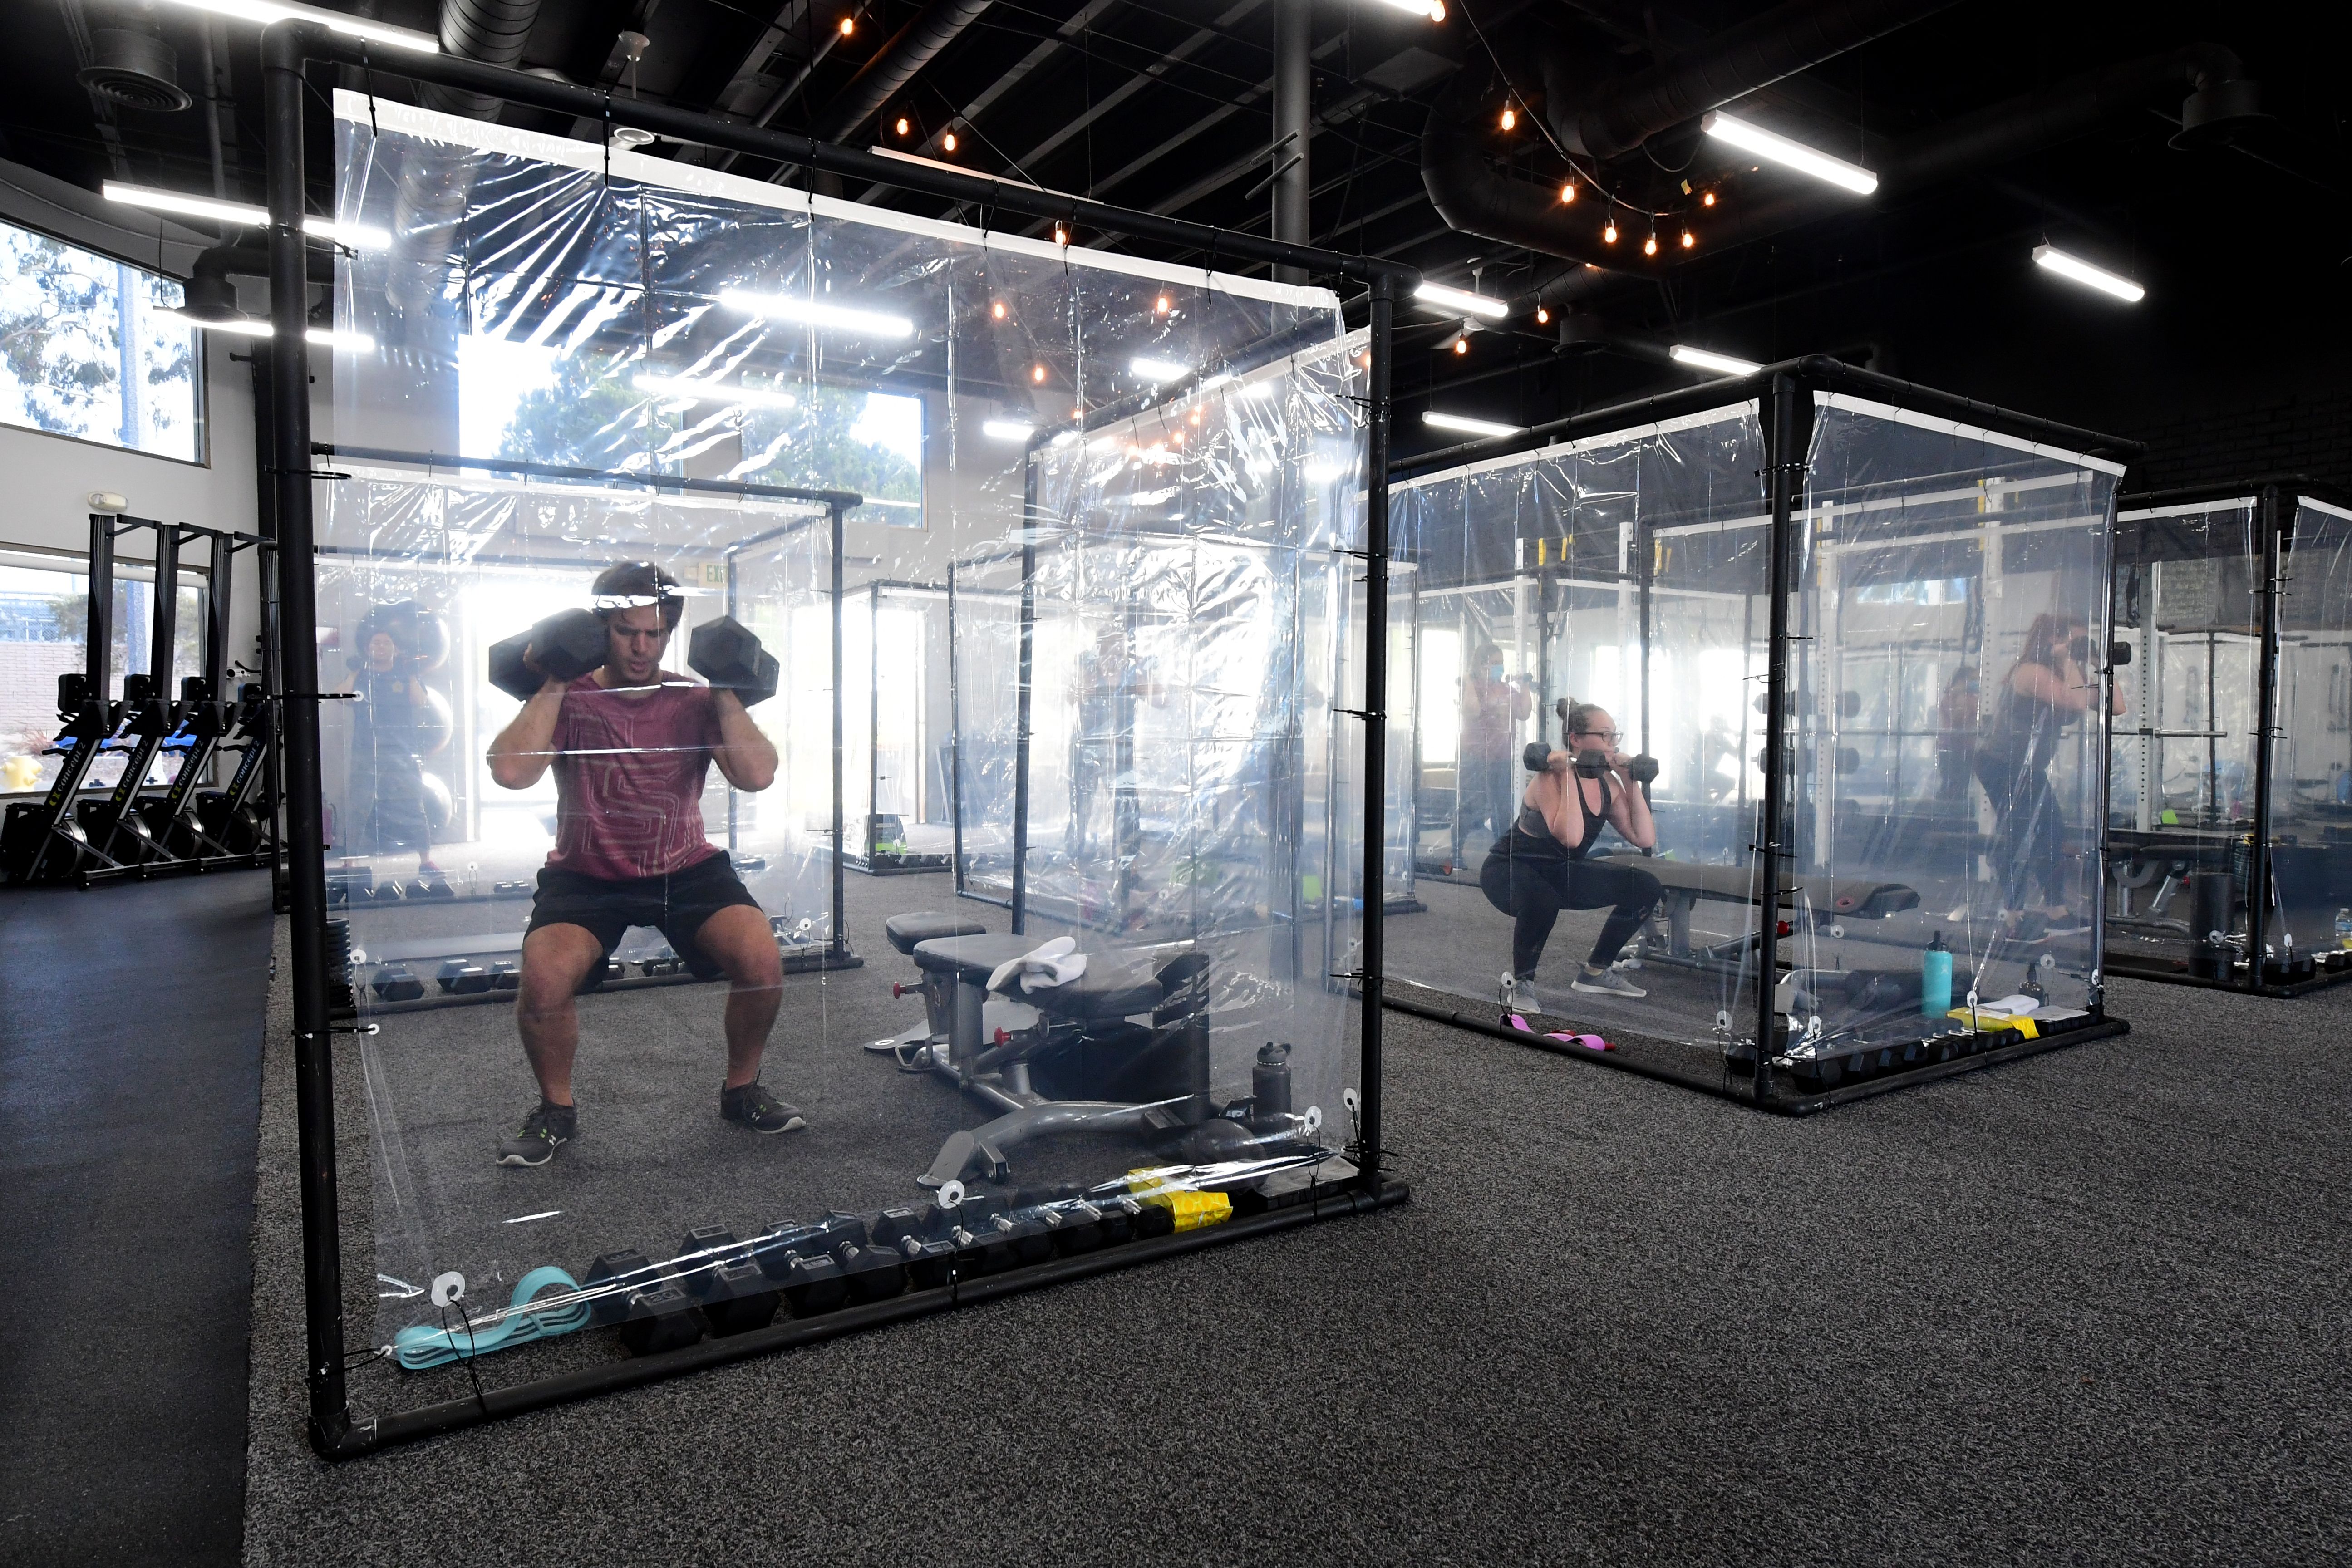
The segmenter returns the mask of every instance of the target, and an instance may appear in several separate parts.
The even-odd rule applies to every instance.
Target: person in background
[[[1604,826],[1612,827],[1636,850],[1655,847],[1656,832],[1646,800],[1632,776],[1632,759],[1618,749],[1620,735],[1611,715],[1597,704],[1564,702],[1567,751],[1553,751],[1523,792],[1517,818],[1493,847],[1481,868],[1480,885],[1490,904],[1514,920],[1511,970],[1503,976],[1505,1007],[1517,1012],[1541,1011],[1532,980],[1560,910],[1609,908],[1612,911],[1570,988],[1578,992],[1636,999],[1647,994],[1612,967],[1662,897],[1657,878],[1638,868],[1593,864],[1590,858]],[[1597,778],[1575,772],[1576,754],[1598,752],[1604,764]]]
[[[2063,816],[2047,774],[2064,732],[2087,716],[2098,700],[2099,682],[2088,666],[2092,651],[2084,621],[2060,614],[2042,614],[2032,622],[2019,657],[1996,690],[1990,723],[1975,743],[1974,772],[1995,812],[1993,860],[2009,934],[2024,939],[2083,933],[2089,923],[2074,906],[2063,837]],[[2038,883],[2042,904],[2029,905],[2031,888]],[[2123,691],[2116,687],[2112,711],[2123,712]]]
[[[429,885],[446,881],[432,858],[421,754],[425,748],[422,727],[430,721],[429,698],[413,650],[403,647],[392,631],[379,627],[369,633],[362,657],[342,689],[356,697],[352,733],[351,795],[362,805],[351,849],[365,856],[415,851],[419,879]]]
[[[1937,769],[1937,798],[1948,802],[1961,802],[1966,798],[1972,772],[1979,723],[1979,679],[1975,665],[1964,662],[1955,670],[1938,700],[1936,752]]]
[[[1523,680],[1507,679],[1502,653],[1493,643],[1483,643],[1475,649],[1463,690],[1460,752],[1462,805],[1461,827],[1465,835],[1483,830],[1499,836],[1508,831],[1516,805],[1511,788],[1517,763],[1516,738],[1534,705]]]

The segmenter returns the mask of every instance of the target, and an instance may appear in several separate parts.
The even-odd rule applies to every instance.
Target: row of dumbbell
[[[606,1253],[594,1259],[586,1277],[593,1321],[618,1327],[623,1342],[633,1353],[646,1354],[693,1343],[706,1332],[723,1336],[767,1327],[782,1310],[804,1318],[1108,1247],[1172,1234],[1178,1222],[1172,1204],[1128,1195],[1045,1199],[1024,1193],[1009,1206],[989,1194],[971,1194],[952,1207],[932,1203],[884,1209],[870,1225],[860,1216],[836,1212],[812,1225],[782,1224],[746,1242],[721,1226],[698,1227],[687,1233],[676,1259],[656,1264],[633,1249]]]

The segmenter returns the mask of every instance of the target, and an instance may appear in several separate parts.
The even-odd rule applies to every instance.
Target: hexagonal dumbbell
[[[520,701],[527,701],[540,691],[548,679],[572,680],[586,676],[607,662],[608,642],[604,621],[592,611],[572,608],[540,620],[530,631],[498,642],[488,651],[488,676],[492,684]]]
[[[733,689],[747,708],[775,695],[780,680],[780,662],[764,649],[756,636],[733,618],[724,616],[697,626],[691,635],[688,662],[690,668],[704,678],[712,687]]]

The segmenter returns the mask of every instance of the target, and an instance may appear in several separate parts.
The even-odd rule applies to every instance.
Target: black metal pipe
[[[1776,374],[1766,387],[1767,469],[1771,518],[1769,547],[1767,706],[1764,740],[1765,762],[1760,826],[1753,849],[1759,879],[1759,989],[1756,1016],[1754,1096],[1759,1103],[1771,1098],[1770,1060],[1777,1047],[1775,1037],[1783,819],[1787,807],[1787,719],[1790,708],[1789,623],[1797,494],[1804,459],[1798,452],[1801,384],[1788,374]]]
[[[983,14],[992,0],[929,0],[825,105],[818,120],[817,132],[828,141],[845,140],[870,119],[924,67]]]
[[[949,787],[950,816],[952,885],[957,895],[969,895],[964,852],[962,783],[963,773],[963,734],[957,631],[958,609],[957,563],[950,561],[947,575],[947,654],[950,707]]]
[[[390,1446],[478,1426],[587,1397],[826,1341],[867,1329],[933,1316],[1069,1281],[1118,1271],[1241,1240],[1407,1204],[1412,1194],[1406,1184],[1390,1182],[1372,1194],[1336,1184],[1308,1202],[1148,1241],[1132,1242],[866,1305],[777,1323],[766,1329],[702,1341],[678,1350],[616,1361],[369,1420],[352,1428],[328,1458],[354,1458]]]
[[[1385,275],[1408,289],[1419,281],[1419,270],[1403,264],[1136,211],[1014,181],[948,170],[860,152],[806,136],[734,123],[648,100],[626,98],[441,54],[383,50],[305,22],[273,23],[289,35],[291,58],[360,66],[376,73],[483,94],[562,114],[649,130],[662,136],[1006,213],[1069,222],[1082,227],[1123,234],[1220,256],[1364,279]]]
[[[2271,860],[2273,809],[2273,753],[2279,738],[2277,703],[2280,606],[2281,534],[2285,522],[2279,485],[2267,483],[2260,491],[2258,515],[2263,531],[2262,642],[2258,656],[2257,745],[2254,773],[2255,800],[2248,884],[2249,921],[2249,987],[2258,989],[2264,980],[2273,879]]]
[[[856,492],[673,476],[631,470],[604,470],[507,458],[491,458],[314,442],[310,448],[314,455],[404,464],[435,468],[473,469],[494,473],[591,481],[748,498],[801,500],[850,510],[864,504],[865,498]],[[737,541],[737,549],[757,541]]]
[[[1024,506],[1021,562],[1022,584],[1018,615],[1013,815],[1012,842],[1011,933],[1026,935],[1028,825],[1032,784],[1031,748],[1033,703],[1035,550],[1034,543],[1034,463],[1027,466],[1025,480],[1030,495]]]
[[[831,951],[837,958],[849,952],[845,916],[845,859],[844,781],[845,722],[842,700],[844,665],[844,556],[845,546],[845,509],[837,503],[831,509],[831,562],[830,583],[832,634],[832,786]]]
[[[305,47],[319,35],[308,25],[278,24],[266,30],[263,44],[272,321],[270,424],[279,463],[275,473],[286,825],[294,847],[288,868],[297,1106],[300,1167],[310,1440],[321,1453],[332,1454],[351,1427],[345,1383],[331,1055],[325,967],[326,889],[317,669],[312,503],[306,454],[310,447],[307,329],[303,79]]]
[[[1390,394],[1396,279],[1383,275],[1370,280],[1367,401],[1368,482],[1364,549],[1366,575],[1363,691],[1363,805],[1366,815],[1360,990],[1360,1178],[1367,1191],[1378,1190],[1381,1163],[1383,1050],[1381,1000],[1384,985],[1385,859],[1385,749],[1387,728],[1387,615],[1391,516],[1389,467],[1391,429]]]

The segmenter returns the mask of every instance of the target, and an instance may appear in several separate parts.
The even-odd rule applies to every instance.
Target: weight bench
[[[1733,942],[1695,951],[1690,937],[1690,916],[1700,900],[1750,905],[1757,903],[1755,874],[1749,866],[1715,866],[1628,854],[1596,857],[1593,863],[1644,871],[1661,883],[1662,910],[1667,923],[1666,952],[1644,952],[1643,957],[1706,969],[1743,963],[1758,943],[1755,932]],[[1877,920],[1920,905],[1917,891],[1904,884],[1863,879],[1820,877],[1783,872],[1781,885],[1782,909],[1795,914],[1810,908],[1814,924],[1853,918]]]
[[[1039,946],[1035,937],[971,933],[927,939],[912,945],[929,994],[935,984],[948,992],[946,1039],[912,1053],[913,1059],[1000,1114],[983,1125],[950,1134],[919,1184],[936,1189],[975,1173],[1001,1183],[1011,1173],[1006,1150],[1045,1134],[1071,1131],[1196,1132],[1205,1155],[1223,1157],[1258,1144],[1263,1135],[1287,1136],[1296,1118],[1251,1124],[1221,1119],[1212,1102],[1206,957],[1184,952],[1154,965],[1113,953],[1092,952],[1086,974],[1063,985],[1021,993],[1022,1000],[990,998],[984,988],[993,971]]]
[[[946,1041],[949,1030],[951,987],[947,979],[925,972],[918,986],[926,1006],[926,1023],[892,1037],[866,1042],[866,1051],[896,1053],[903,1067],[917,1068],[912,1057],[918,1048]],[[986,935],[988,928],[978,920],[952,913],[922,911],[893,915],[885,919],[885,938],[898,952],[911,958],[919,944],[928,941]],[[910,988],[894,982],[893,996],[904,995]]]

